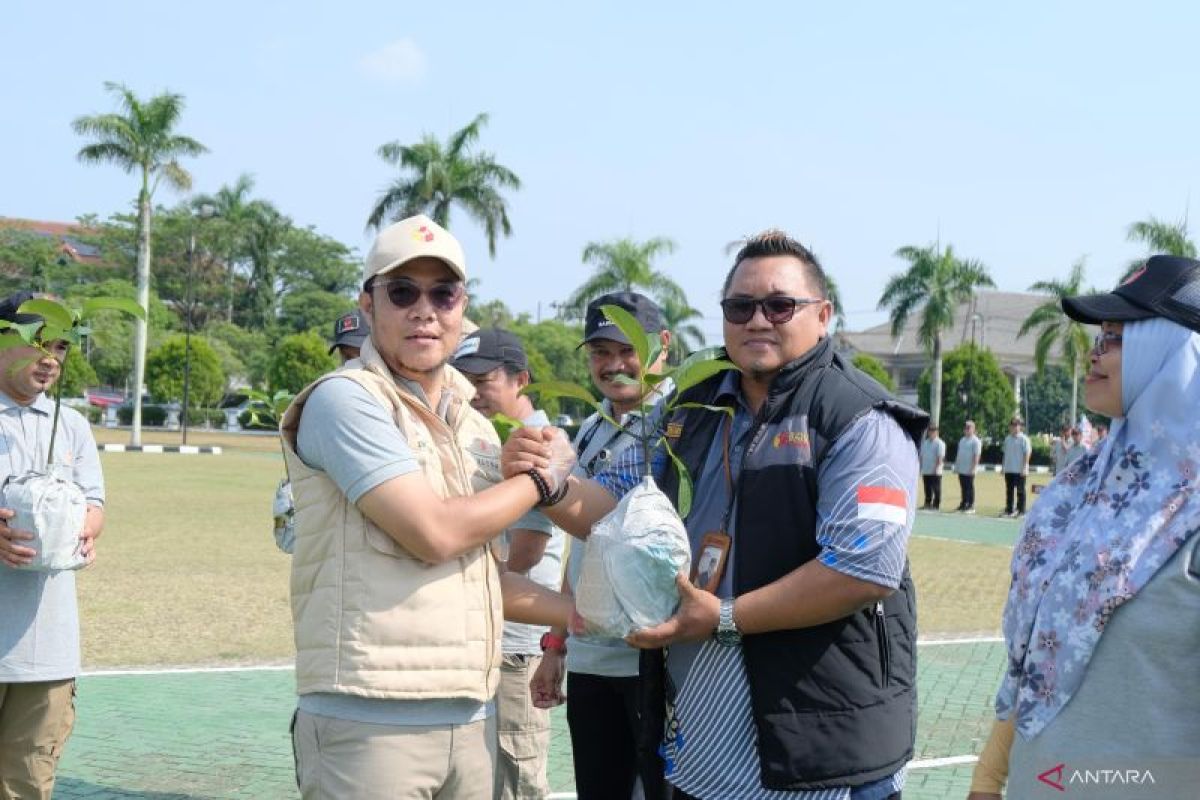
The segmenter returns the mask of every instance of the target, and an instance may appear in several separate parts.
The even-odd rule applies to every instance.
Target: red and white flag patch
[[[857,487],[857,518],[861,520],[872,520],[902,525],[906,524],[908,500],[905,490],[881,486],[862,486]]]

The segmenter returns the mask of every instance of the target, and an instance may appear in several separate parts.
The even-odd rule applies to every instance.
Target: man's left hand
[[[675,615],[662,624],[635,632],[626,638],[626,642],[635,647],[646,649],[660,648],[678,642],[700,641],[711,637],[719,623],[720,601],[715,595],[693,586],[684,573],[680,573],[675,580],[681,599],[681,604]]]

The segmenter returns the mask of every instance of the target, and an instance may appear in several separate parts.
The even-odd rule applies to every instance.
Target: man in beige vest
[[[499,473],[499,440],[491,424],[468,404],[475,390],[448,362],[461,337],[465,305],[465,260],[459,242],[426,216],[415,216],[382,229],[366,259],[360,305],[372,328],[359,357],[302,390],[282,419],[283,448],[296,502],[296,541],[291,581],[299,701],[293,731],[298,784],[303,798],[490,798],[496,747],[493,700],[498,682],[503,611],[522,621],[548,623],[566,617],[562,602],[517,574],[501,576],[487,544],[537,503],[552,501],[574,463],[571,448],[563,435],[555,467],[503,480]]]

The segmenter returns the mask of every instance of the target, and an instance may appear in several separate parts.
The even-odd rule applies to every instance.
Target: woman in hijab
[[[1007,778],[1011,798],[1057,797],[1071,789],[1088,798],[1194,798],[1200,781],[1200,459],[1200,261],[1157,255],[1111,294],[1064,299],[1064,311],[1074,320],[1101,325],[1085,384],[1085,403],[1092,411],[1114,418],[1110,435],[1056,477],[1031,510],[1014,551],[1011,586],[1002,622],[1009,665],[996,699],[997,721],[973,777],[970,799],[998,798]]]

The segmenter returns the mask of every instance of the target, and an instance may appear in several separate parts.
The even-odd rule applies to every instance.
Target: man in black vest
[[[668,778],[682,798],[760,797],[859,800],[898,798],[915,737],[916,613],[905,549],[915,513],[917,442],[928,420],[923,412],[894,400],[881,386],[834,354],[827,332],[832,312],[823,271],[812,253],[782,232],[771,230],[747,241],[726,278],[722,303],[726,351],[740,371],[718,375],[687,391],[682,400],[731,408],[731,416],[694,407],[679,410],[663,432],[693,479],[695,502],[685,520],[696,562],[721,561],[709,593],[680,578],[681,607],[667,623],[632,635],[629,642],[642,648],[642,684],[663,688],[647,705],[644,720],[662,740]],[[629,448],[612,468],[590,482],[572,478],[565,499],[545,511],[558,525],[582,537],[645,472],[640,448]],[[502,456],[506,475],[546,464],[543,433],[526,430],[510,438]],[[651,468],[662,489],[675,499],[681,482],[672,462],[660,453]]]

